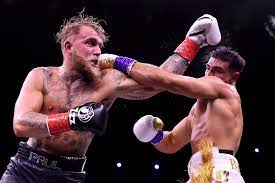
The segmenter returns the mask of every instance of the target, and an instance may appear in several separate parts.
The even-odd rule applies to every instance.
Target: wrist
[[[71,130],[69,123],[68,112],[64,113],[61,113],[48,115],[46,121],[46,123],[48,130],[50,136],[62,133],[63,132]]]
[[[114,62],[113,68],[118,70],[122,72],[127,75],[129,75],[130,72],[134,63],[136,62],[136,60],[126,57],[122,57],[120,56],[116,58]]]
[[[150,141],[152,145],[153,144],[154,145],[159,143],[163,140],[164,136],[163,130],[158,130],[158,131],[155,137]]]
[[[176,49],[174,52],[178,54],[182,57],[188,60],[189,64],[192,61],[197,54],[200,48],[200,45],[195,42],[191,39],[187,37]]]

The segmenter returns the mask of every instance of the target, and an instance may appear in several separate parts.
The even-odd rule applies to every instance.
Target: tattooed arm
[[[188,66],[188,61],[186,59],[175,53],[176,54],[171,55],[160,67],[162,69],[169,72],[181,75],[183,75],[186,70]]]
[[[43,68],[36,68],[31,71],[26,78],[21,89],[19,96],[16,102],[15,107],[13,121],[13,128],[16,136],[23,137],[35,137],[37,138],[49,136],[47,128],[46,121],[47,116],[43,114],[38,113],[42,107],[43,101],[43,92],[42,94],[43,86]]]
[[[112,91],[112,95],[114,98],[118,98],[116,97],[132,100],[140,100],[148,98],[162,91],[155,88],[153,88],[140,84],[134,80],[126,76],[126,75],[119,71],[114,69],[107,69],[103,71],[105,76],[103,77],[108,77],[107,82],[108,80],[108,86],[112,85],[114,89],[115,88],[113,92]]]
[[[128,77],[121,72],[113,69],[108,71],[112,77],[111,79],[116,89],[116,96],[121,98],[133,100],[140,100],[144,99],[149,98],[164,90],[157,88],[153,86],[145,86]],[[160,67],[160,68],[166,71],[181,75],[184,73],[188,66],[188,61],[182,57],[177,54],[172,54]],[[106,74],[104,71],[102,72]]]
[[[157,88],[153,86],[145,86],[128,77],[121,72],[117,70],[112,70],[112,79],[111,79],[115,85],[117,91],[116,96],[127,99],[134,100],[140,100],[144,99],[149,98],[164,90]],[[166,71],[181,75],[184,73],[188,66],[188,61],[182,57],[177,54],[172,54],[160,67],[160,68]]]

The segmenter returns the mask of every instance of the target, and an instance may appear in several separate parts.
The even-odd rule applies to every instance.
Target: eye
[[[93,39],[89,40],[88,40],[86,44],[88,44],[92,46],[96,46],[97,45],[97,41]]]
[[[215,68],[213,72],[220,73],[218,74],[223,73],[224,73],[224,71],[220,69],[216,68],[216,70]]]

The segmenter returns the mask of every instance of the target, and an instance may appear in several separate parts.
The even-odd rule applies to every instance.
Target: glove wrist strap
[[[136,60],[130,58],[124,57],[119,56],[119,57],[116,58],[114,62],[114,69],[116,69],[124,73],[125,74],[129,75],[132,67],[133,65],[136,61]]]
[[[69,131],[70,129],[69,121],[68,116],[68,112],[66,113],[61,113],[48,115],[47,118],[46,122],[49,134],[50,134],[50,136],[62,133],[62,132]]]
[[[174,52],[178,54],[182,57],[188,60],[189,64],[192,61],[198,52],[200,48],[200,45],[199,45],[193,41],[189,38],[187,37],[176,49]]]
[[[163,130],[158,130],[158,131],[155,137],[150,141],[152,144],[156,144],[162,141],[163,137],[164,137]]]

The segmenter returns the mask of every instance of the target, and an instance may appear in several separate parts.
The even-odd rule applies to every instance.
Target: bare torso
[[[201,140],[208,138],[212,138],[215,146],[221,149],[232,150],[235,154],[237,151],[240,143],[243,126],[243,119],[239,96],[237,92],[233,92],[234,96],[227,98],[210,100],[206,100],[198,99],[193,108],[192,112],[190,113],[191,121],[192,134],[191,135],[191,144],[193,153],[198,151]]]
[[[59,73],[59,69],[55,67],[51,67],[47,68],[43,68],[43,105],[41,109],[40,113],[47,114],[61,113],[66,112],[72,108],[85,103],[90,102],[101,102],[109,109],[116,97],[114,94],[115,86],[110,78],[111,74],[108,73],[108,69],[104,71],[105,73],[101,75],[101,80],[95,84],[90,82],[77,79],[72,82],[67,82]],[[27,143],[34,148],[48,153],[57,155],[78,156],[84,156],[91,142],[93,135],[91,132],[77,131],[68,131],[61,134],[45,138],[35,139],[37,138],[30,138]]]

